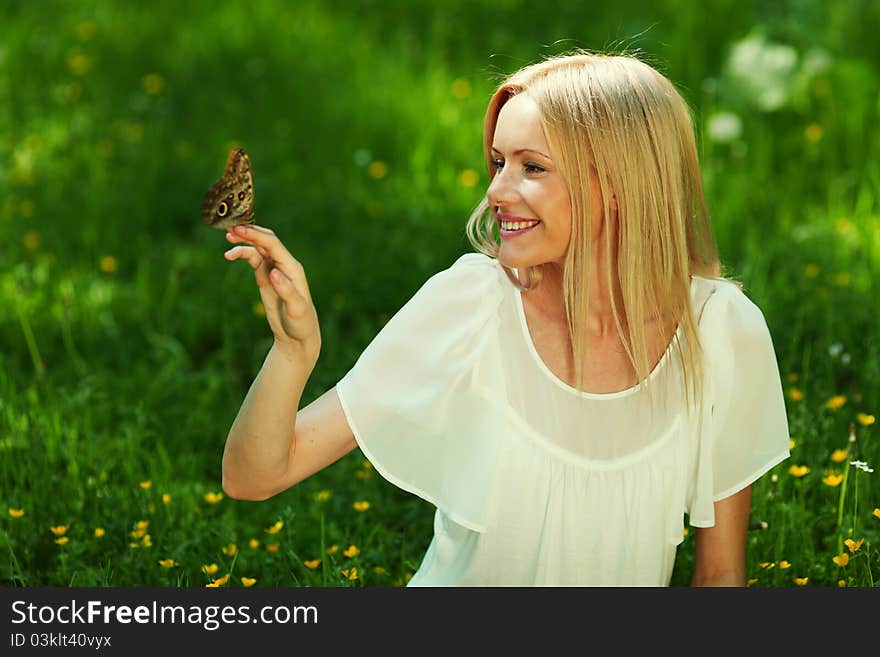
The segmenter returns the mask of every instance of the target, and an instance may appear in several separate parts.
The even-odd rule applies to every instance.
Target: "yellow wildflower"
[[[20,509],[10,508],[8,510],[9,515],[13,518],[18,518],[22,517],[25,513],[24,509]]]
[[[479,179],[477,172],[471,169],[465,169],[459,173],[458,178],[459,183],[464,187],[469,188],[474,187],[478,183]]]
[[[107,273],[111,273],[115,272],[118,268],[118,262],[116,258],[112,256],[104,256],[100,258],[99,265],[100,271]]]
[[[249,540],[249,546],[251,549],[255,549],[259,547],[260,543],[258,539],[253,538]]]
[[[685,527],[684,529],[683,527],[683,536],[686,537],[689,535],[689,528]]]
[[[279,520],[275,522],[272,526],[266,529],[266,533],[272,534],[276,534],[280,531],[283,526],[283,522]]]
[[[367,172],[370,177],[374,179],[379,179],[383,178],[387,175],[389,167],[385,162],[377,160],[372,162],[368,167]]]
[[[803,399],[804,395],[802,391],[798,388],[793,387],[789,391],[789,398],[793,401],[799,401]]]
[[[143,77],[141,81],[141,86],[148,94],[155,95],[160,93],[164,85],[164,81],[161,76],[155,73],[150,73]]]
[[[359,549],[354,545],[352,543],[343,553],[346,557],[351,558],[355,556],[359,553]]]
[[[255,316],[262,317],[266,315],[265,307],[261,301],[257,301],[252,304],[252,311]]]
[[[30,230],[25,232],[22,239],[25,246],[29,251],[35,251],[39,247],[40,241],[40,237],[38,231]]]
[[[70,70],[73,74],[80,76],[87,74],[92,66],[92,62],[89,57],[81,53],[75,52],[71,52],[68,56],[67,64]]]
[[[849,555],[844,552],[837,556],[833,557],[833,562],[840,567],[844,567],[848,564],[849,560]]]
[[[203,565],[201,569],[204,574],[208,575],[213,575],[217,572],[219,568],[216,563],[207,564]]]
[[[94,536],[98,538],[102,537],[105,535],[105,531],[103,528],[99,527],[94,529]]]
[[[810,470],[809,466],[803,465],[798,465],[792,464],[789,469],[789,473],[794,476],[799,478],[805,476]]]
[[[809,580],[808,576],[803,578],[795,578],[794,577],[793,582],[799,586],[803,586],[807,584]]]
[[[151,487],[152,483],[150,480],[145,480],[147,481],[143,481],[139,482],[139,486],[143,489],[147,490]]]
[[[214,580],[212,582],[218,586],[226,585],[230,577],[230,573],[227,573],[227,574],[221,577]]]
[[[170,558],[168,559],[159,560],[159,564],[164,568],[171,568],[179,565],[177,562]]]
[[[842,407],[846,403],[847,399],[844,395],[834,395],[826,404],[827,408],[832,410],[836,410]]]
[[[145,520],[139,520],[141,521],[137,521],[136,525],[138,530],[143,531],[147,529],[149,525],[149,521]]]
[[[141,543],[143,547],[151,547],[152,545],[151,538],[149,534],[145,534],[142,539]]]
[[[54,540],[54,542],[60,545],[66,544],[69,540],[69,538],[65,536],[63,536]]]
[[[327,554],[331,555],[335,554],[338,550],[338,545],[333,544],[335,545],[332,545],[326,550]],[[880,510],[875,510],[875,515],[877,515]],[[877,516],[880,517],[880,515]]]
[[[808,125],[805,130],[805,137],[808,141],[813,142],[818,142],[823,137],[824,131],[821,125],[815,122]]]
[[[268,552],[277,553],[279,549],[279,544],[275,543],[268,543],[264,546]]]
[[[161,498],[164,505],[165,503],[166,505],[170,503],[171,498],[170,494],[166,493],[163,493]]]
[[[838,486],[842,481],[844,477],[843,474],[830,474],[822,478],[823,483],[829,486],[834,487]]]
[[[851,539],[846,539],[844,542],[850,551],[850,553],[854,553],[860,548],[864,541],[864,537],[861,540],[855,541]]]
[[[67,531],[70,526],[64,525],[50,527],[50,531],[56,536],[60,536],[64,535]]]
[[[344,576],[350,580],[354,580],[358,579],[358,572],[356,567],[352,567],[351,569],[344,569],[341,571]]]
[[[847,458],[848,454],[848,450],[842,449],[836,449],[831,456],[831,460],[837,463],[843,462]]]
[[[255,578],[241,577],[240,579],[243,586],[245,587],[249,587],[254,585],[255,584],[257,580]]]
[[[313,570],[315,569],[320,565],[321,561],[320,559],[316,559],[312,560],[304,561],[303,564],[308,568]]]
[[[226,546],[222,547],[222,551],[225,555],[230,556],[234,556],[238,550],[236,544],[231,543]]]
[[[875,517],[880,518],[880,508],[875,508],[873,511],[872,515]]]
[[[471,92],[471,85],[469,81],[463,78],[456,78],[451,85],[451,91],[453,96],[459,99],[466,98]]]
[[[790,567],[791,565],[788,561],[784,560],[783,560],[778,563],[780,569],[786,569]]]
[[[370,503],[367,501],[358,501],[353,504],[354,509],[359,512],[364,512],[370,508]]]
[[[771,569],[776,565],[775,562],[762,562],[758,565],[762,568]]]
[[[875,418],[873,415],[862,413],[861,412],[857,414],[857,421],[863,426],[869,426],[875,423]]]
[[[789,448],[790,450],[795,448],[796,444],[796,440],[795,439],[790,437],[789,446]]]
[[[213,581],[212,582],[205,585],[206,588],[216,588],[220,586],[219,582]]]
[[[206,502],[213,505],[219,502],[224,498],[223,493],[219,492],[207,492],[203,497]]]
[[[846,586],[846,581],[842,579],[838,580],[838,587],[843,588],[847,587]]]
[[[756,583],[758,582],[758,578],[751,578],[747,580],[747,586],[751,586]]]
[[[315,501],[320,502],[324,502],[330,499],[332,495],[332,491],[326,489],[317,492],[314,496]]]

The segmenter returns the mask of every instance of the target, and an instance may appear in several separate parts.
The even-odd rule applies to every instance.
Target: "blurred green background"
[[[880,4],[875,1],[679,2],[539,5],[518,0],[255,2],[3,2],[0,13],[0,554],[2,585],[203,586],[231,573],[220,585],[401,586],[413,574],[430,540],[433,507],[380,479],[358,451],[278,497],[258,504],[220,498],[220,460],[227,431],[272,342],[249,266],[224,261],[225,235],[204,226],[198,208],[234,145],[246,148],[254,167],[256,222],[273,229],[305,268],[322,328],[323,352],[303,396],[303,406],[337,383],[390,316],[431,276],[471,249],[463,225],[488,183],[481,156],[482,113],[498,77],[542,57],[579,48],[635,52],[674,81],[693,109],[709,208],[723,261],[763,311],[771,330],[786,390],[793,456],[756,485],[748,557],[752,586],[872,585],[880,570],[873,548],[880,525],[878,475],[849,467],[850,458],[875,464],[880,358],[875,307],[880,246],[880,138],[876,129],[880,107]],[[692,566],[692,534],[680,548],[673,584],[687,584]],[[868,539],[858,550],[846,550],[843,540]]]

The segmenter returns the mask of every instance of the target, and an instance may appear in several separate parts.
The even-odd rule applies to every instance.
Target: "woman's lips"
[[[540,220],[532,219],[515,218],[508,215],[502,215],[501,219],[503,219],[504,223],[511,222],[531,222],[531,225],[519,229],[511,230],[507,230],[501,227],[501,220],[499,220],[499,231],[502,238],[511,238],[525,234],[540,224]]]

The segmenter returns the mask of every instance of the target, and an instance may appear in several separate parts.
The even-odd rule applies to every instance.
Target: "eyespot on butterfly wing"
[[[254,190],[251,163],[244,149],[237,148],[232,150],[228,157],[224,174],[210,189],[205,195],[201,207],[201,214],[206,224],[213,228],[222,230],[235,225],[254,223]]]

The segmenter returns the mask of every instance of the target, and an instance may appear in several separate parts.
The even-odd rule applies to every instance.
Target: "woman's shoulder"
[[[499,265],[497,260],[485,254],[476,252],[470,252],[463,254],[456,259],[450,268],[460,268],[465,267],[478,269],[484,272],[496,273],[500,270]]]
[[[428,279],[428,283],[439,284],[449,287],[458,287],[458,293],[463,295],[476,294],[484,294],[490,289],[497,289],[500,293],[503,273],[496,259],[482,253],[469,252],[461,255],[447,268],[436,273]]]
[[[701,283],[705,286],[706,298],[699,320],[699,324],[705,335],[717,338],[724,336],[734,343],[742,344],[764,339],[769,332],[763,311],[747,294],[742,283],[733,279],[717,278],[702,278]]]

